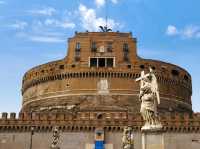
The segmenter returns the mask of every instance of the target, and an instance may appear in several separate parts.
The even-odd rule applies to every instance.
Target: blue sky
[[[105,17],[106,11],[105,0],[17,0],[0,0],[0,65],[1,69],[0,78],[0,111],[13,112],[19,112],[21,105],[22,99],[20,90],[22,77],[27,70],[39,64],[62,58],[66,55],[67,39],[73,35],[75,31],[97,31],[99,25],[105,24]],[[140,56],[147,58],[158,59],[179,65],[184,68],[192,75],[193,81],[193,107],[194,111],[200,111],[200,80],[199,76],[200,72],[200,17],[199,12],[200,0],[169,0],[165,1],[161,0],[108,0],[108,25],[115,31],[127,32],[131,31],[138,40],[138,52]]]

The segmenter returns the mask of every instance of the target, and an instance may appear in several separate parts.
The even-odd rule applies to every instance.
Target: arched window
[[[174,69],[171,71],[171,72],[173,76],[179,76],[179,71]]]

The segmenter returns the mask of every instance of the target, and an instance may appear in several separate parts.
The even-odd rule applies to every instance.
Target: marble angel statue
[[[159,120],[157,109],[158,104],[160,104],[160,99],[158,87],[157,79],[151,68],[149,74],[144,75],[144,71],[141,72],[141,77],[137,79],[136,80],[136,81],[140,81],[140,90],[139,99],[141,102],[141,107],[140,111],[143,118],[145,122],[145,124],[142,128],[142,130],[148,130],[161,129],[162,127],[162,126]]]

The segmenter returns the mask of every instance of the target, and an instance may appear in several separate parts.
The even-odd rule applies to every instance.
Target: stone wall
[[[199,149],[200,143],[200,133],[175,133],[171,132],[171,133],[166,132],[164,135],[163,139],[164,145],[164,149]],[[94,144],[94,132],[62,132],[60,138],[60,140],[59,145],[61,149],[87,149],[86,146],[88,144]],[[21,132],[3,132],[5,133],[0,133],[0,149],[30,149],[31,133],[25,132],[27,133]],[[52,133],[50,132],[45,132],[47,133],[41,132],[37,132],[33,134],[32,139],[32,149],[50,149],[50,147],[52,139]],[[122,136],[122,132],[105,132],[105,143],[108,144],[112,144],[113,148],[114,149],[121,149],[122,142],[121,141]],[[142,133],[140,132],[134,132],[134,149],[142,149]],[[156,140],[153,141],[156,142]]]
[[[103,78],[108,81],[108,85],[109,95],[123,95],[130,94],[139,95],[139,84],[135,82],[135,79],[139,77],[141,69],[135,66],[132,70],[123,70],[117,69],[107,70],[90,70],[87,68],[83,71],[72,69],[73,72],[65,72],[54,74],[49,73],[49,75],[41,77],[36,77],[33,79],[24,82],[23,87],[23,105],[22,110],[27,109],[31,110],[30,105],[36,105],[40,106],[42,103],[47,104],[46,106],[54,105],[54,99],[56,100],[64,94],[66,96],[62,96],[63,102],[63,106],[71,103],[67,102],[67,98],[77,94],[77,96],[84,95],[94,95],[98,94],[97,85],[99,80]],[[186,81],[182,78],[178,77],[165,77],[165,75],[156,68],[157,75],[159,84],[160,95],[163,100],[167,100],[170,102],[167,104],[165,103],[163,107],[167,111],[181,111],[181,110],[190,112],[192,111],[191,100],[191,86],[190,81]],[[136,97],[132,103],[133,104],[138,104],[135,102],[138,98]],[[61,103],[60,101],[56,101],[57,104]],[[172,106],[177,105],[177,108]],[[46,99],[49,102],[45,102]]]
[[[88,112],[77,112],[75,116],[71,113],[21,113],[17,118],[15,113],[8,114],[3,112],[0,121],[0,149],[26,149],[30,147],[31,134],[31,130],[33,130],[32,143],[33,141],[33,149],[49,149],[52,140],[53,130],[54,126],[58,126],[61,133],[60,144],[61,149],[85,149],[86,145],[90,145],[94,144],[95,129],[99,128],[103,128],[105,132],[105,141],[110,147],[113,146],[113,149],[121,149],[121,140],[124,126],[132,126],[134,131],[134,135],[135,149],[142,149],[142,136],[141,127],[143,126],[143,122],[140,114],[136,114],[130,113],[123,111],[119,112],[106,112],[104,111]],[[187,113],[183,114],[177,113],[172,114],[168,113],[170,114],[161,115],[161,120],[163,127],[163,140],[165,149],[188,149],[189,146],[192,149],[199,149],[200,137],[200,114],[198,113],[191,114],[191,115]]]

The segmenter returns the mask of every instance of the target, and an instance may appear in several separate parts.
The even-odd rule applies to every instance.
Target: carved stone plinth
[[[165,149],[164,146],[164,133],[160,131],[143,131],[142,136],[142,149]]]
[[[143,131],[161,131],[163,127],[161,123],[159,123],[155,125],[145,125],[140,129]]]

